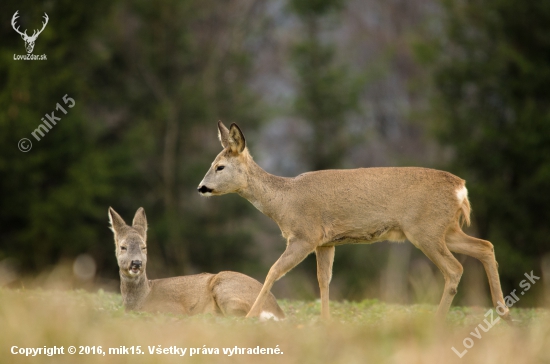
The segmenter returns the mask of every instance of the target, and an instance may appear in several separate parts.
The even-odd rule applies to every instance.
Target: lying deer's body
[[[121,278],[121,291],[125,308],[129,310],[151,312],[163,312],[187,315],[194,315],[203,313],[218,314],[226,316],[245,316],[250,310],[262,287],[261,283],[254,279],[238,272],[225,271],[217,274],[204,273],[200,274],[153,280],[148,280],[145,276],[137,282]],[[280,319],[284,318],[284,313],[277,304],[275,298],[271,295],[265,306],[271,306],[274,312],[263,310],[263,317],[269,318],[274,317]]]
[[[147,225],[144,211],[141,207],[137,212],[132,227],[128,226],[113,209],[109,209],[109,215],[113,231],[115,235],[116,253],[121,281],[121,292],[125,309],[130,310],[152,312],[165,312],[177,314],[192,315],[203,313],[244,316],[248,313],[261,290],[262,286],[257,280],[240,273],[227,271],[216,274],[205,273],[201,274],[153,280],[148,280],[146,276],[146,266],[147,256],[146,235]],[[261,317],[268,318],[283,319],[285,315],[277,303],[273,295],[269,295],[265,303]]]
[[[468,236],[461,229],[460,220],[469,222],[470,206],[465,185],[465,181],[447,172],[423,168],[367,168],[347,170],[328,170],[305,173],[294,178],[277,177],[266,172],[255,163],[247,150],[243,133],[234,123],[229,130],[219,122],[219,135],[224,150],[218,155],[199,187],[199,192],[205,195],[218,195],[234,192],[249,200],[254,206],[277,223],[287,241],[286,250],[269,271],[261,292],[248,315],[250,317],[259,315],[261,306],[274,283],[311,253],[316,252],[323,318],[329,318],[329,285],[331,278],[335,246],[350,243],[373,243],[379,241],[401,241],[408,240],[425,253],[441,270],[445,278],[445,290],[438,309],[438,316],[442,318],[446,315],[456,291],[463,269],[450,251],[471,255],[482,261],[488,275],[494,305],[503,300],[492,243]]]

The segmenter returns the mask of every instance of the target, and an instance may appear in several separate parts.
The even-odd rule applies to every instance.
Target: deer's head
[[[221,195],[228,193],[238,192],[246,187],[248,183],[248,165],[252,158],[247,149],[244,135],[235,123],[231,124],[230,129],[227,129],[221,121],[218,124],[218,136],[224,149],[217,156],[203,179],[198,186],[198,191],[202,196]]]
[[[147,247],[146,243],[147,223],[146,216],[143,208],[139,208],[136,213],[133,220],[132,226],[128,226],[116,211],[110,207],[109,210],[109,217],[111,225],[111,229],[114,233],[116,249],[115,251],[121,275],[127,278],[136,278],[145,272],[147,257]]]
[[[19,31],[19,26],[16,27],[16,20],[19,16],[18,15],[18,11],[12,16],[12,21],[11,23],[14,30],[19,34],[20,34],[25,43],[26,52],[31,54],[34,48],[35,42],[39,34],[43,31],[47,24],[49,19],[46,13],[44,15],[44,20],[42,29],[38,30],[34,30],[32,35],[30,36],[27,35],[27,29],[23,32]]]

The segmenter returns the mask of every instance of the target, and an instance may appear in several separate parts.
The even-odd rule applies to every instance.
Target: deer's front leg
[[[320,289],[321,305],[321,319],[326,320],[330,319],[329,300],[329,286],[332,275],[332,268],[335,252],[335,246],[329,247],[316,247],[317,269],[317,275]]]
[[[246,317],[258,317],[261,313],[265,300],[271,289],[274,283],[303,260],[315,249],[315,245],[307,242],[307,241],[290,238],[286,249],[281,256],[270,269],[263,286],[252,307]]]

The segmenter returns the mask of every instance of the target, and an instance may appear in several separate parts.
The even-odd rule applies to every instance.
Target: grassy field
[[[332,322],[324,323],[319,320],[320,302],[279,301],[288,318],[281,322],[263,322],[240,318],[228,318],[205,315],[190,317],[158,314],[126,313],[122,307],[120,295],[105,292],[20,290],[0,289],[0,362],[19,363],[49,362],[62,363],[105,363],[126,362],[139,363],[226,362],[251,363],[260,361],[264,363],[520,363],[550,362],[550,352],[546,349],[550,336],[550,312],[542,309],[512,309],[514,317],[522,321],[513,327],[501,321],[485,332],[477,326],[489,327],[484,321],[487,308],[453,307],[445,327],[437,327],[432,321],[435,305],[391,305],[373,300],[358,302],[331,302]],[[64,354],[25,356],[25,348],[47,348],[64,346]],[[174,347],[186,349],[185,355],[171,354],[150,354],[148,350],[167,349]],[[280,350],[279,354],[246,354],[247,349],[254,350]],[[122,349],[128,350],[128,354],[115,354],[112,348]],[[78,352],[72,355],[68,353],[68,346],[74,346]],[[22,350],[23,354],[12,354],[12,350]],[[452,348],[464,356],[459,358]],[[464,343],[471,347],[466,353]],[[145,354],[137,354],[138,348]]]

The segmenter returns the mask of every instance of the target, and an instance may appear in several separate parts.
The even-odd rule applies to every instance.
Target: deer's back
[[[391,167],[389,168],[366,168],[346,170],[326,170],[306,173],[289,180],[287,194],[285,198],[285,219],[281,225],[284,235],[294,234],[296,230],[304,231],[309,230],[317,232],[325,242],[341,240],[342,243],[375,241],[385,234],[391,234],[394,230],[396,239],[388,240],[404,240],[403,231],[404,227],[444,218],[452,219],[461,203],[456,193],[464,188],[464,180],[447,172],[432,169],[411,167]]]
[[[308,203],[322,210],[341,207],[350,208],[364,206],[380,210],[391,209],[395,207],[400,209],[414,204],[431,203],[455,197],[456,190],[464,186],[463,180],[447,172],[432,169],[411,167],[393,168],[367,168],[344,170],[325,170],[305,173],[291,180],[289,184],[292,196],[299,203]]]

